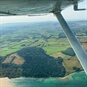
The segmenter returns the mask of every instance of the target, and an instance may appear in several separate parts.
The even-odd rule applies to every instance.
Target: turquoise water
[[[12,85],[12,87],[87,87],[87,75],[83,72],[79,72],[81,73],[75,73],[69,76],[65,79],[53,78],[45,78],[47,79],[42,78],[38,79],[32,78],[21,78],[11,79],[10,82]]]

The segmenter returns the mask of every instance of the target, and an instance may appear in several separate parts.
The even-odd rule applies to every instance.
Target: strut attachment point
[[[74,5],[74,10],[77,11],[82,11],[87,9],[79,9],[78,6],[78,2],[75,2]]]

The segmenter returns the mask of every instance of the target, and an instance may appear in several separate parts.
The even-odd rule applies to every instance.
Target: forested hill
[[[19,77],[23,76],[26,77],[39,77],[37,78],[42,77],[62,77],[64,76],[66,72],[65,69],[62,64],[63,60],[61,57],[59,57],[56,59],[46,54],[44,50],[40,48],[32,47],[28,47],[30,48],[25,48],[15,53],[9,55],[5,57],[5,58],[2,62],[1,73],[0,71],[0,76],[12,78],[13,77]]]

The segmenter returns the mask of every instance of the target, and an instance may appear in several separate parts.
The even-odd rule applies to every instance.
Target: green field
[[[32,47],[38,47],[43,48],[46,52],[46,53],[51,55],[55,53],[63,51],[68,48],[70,47],[70,45],[65,36],[65,35],[60,27],[58,27],[56,22],[43,22],[39,23],[27,23],[11,24],[6,24],[0,25],[0,35],[1,33],[0,38],[0,56],[6,56],[6,55],[17,51],[23,49],[21,48]],[[80,22],[70,22],[69,24],[74,27],[73,30],[74,31],[76,35],[81,36],[86,36],[87,34],[87,29],[85,29],[86,25],[82,26],[82,25],[77,28],[77,25],[79,25],[79,23],[83,23],[86,21],[82,21]]]

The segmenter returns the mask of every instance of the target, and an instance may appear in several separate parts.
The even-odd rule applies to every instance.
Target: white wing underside
[[[53,11],[60,11],[64,9],[68,6],[74,4],[76,2],[83,1],[81,0],[0,0],[0,15],[4,16],[5,15],[25,15],[34,14],[38,14],[51,13]]]

